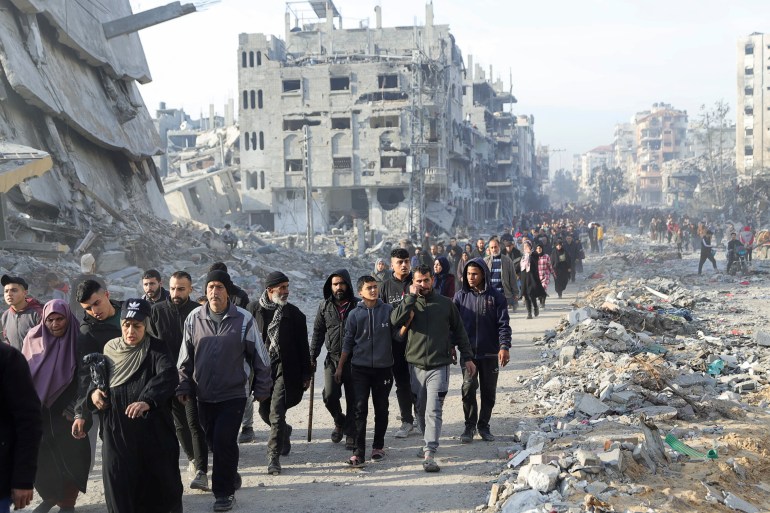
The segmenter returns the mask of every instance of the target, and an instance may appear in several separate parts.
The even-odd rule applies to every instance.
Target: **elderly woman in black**
[[[121,311],[122,337],[111,340],[105,345],[104,354],[109,364],[109,388],[107,392],[97,389],[89,390],[89,401],[99,412],[102,422],[103,456],[103,476],[107,508],[110,513],[169,513],[182,511],[181,499],[183,490],[179,469],[179,449],[172,418],[170,401],[178,383],[176,367],[166,354],[164,344],[148,335],[147,324],[151,310],[149,302],[141,299],[128,299]]]

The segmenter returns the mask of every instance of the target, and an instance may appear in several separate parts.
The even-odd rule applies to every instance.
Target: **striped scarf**
[[[276,303],[270,300],[266,289],[259,300],[260,306],[268,310],[274,311],[274,314],[267,331],[269,343],[269,347],[268,347],[271,360],[274,360],[278,358],[280,354],[279,349],[279,328],[282,317],[282,310],[283,306]]]

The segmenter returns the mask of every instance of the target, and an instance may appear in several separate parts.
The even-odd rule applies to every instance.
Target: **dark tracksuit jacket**
[[[344,269],[339,269],[330,274],[325,283],[323,289],[324,299],[320,304],[315,318],[310,353],[311,360],[316,361],[321,351],[321,347],[325,344],[328,355],[337,362],[343,349],[343,341],[346,319],[355,308],[360,299],[354,296],[349,272]],[[332,278],[336,276],[343,278],[347,285],[347,293],[345,298],[348,302],[342,312],[342,318],[335,302],[331,287]]]
[[[184,323],[190,313],[200,306],[198,303],[190,299],[186,302],[178,306],[168,297],[164,300],[156,303],[152,306],[152,311],[150,321],[150,329],[152,336],[164,342],[170,357],[175,364],[178,360],[184,333]]]

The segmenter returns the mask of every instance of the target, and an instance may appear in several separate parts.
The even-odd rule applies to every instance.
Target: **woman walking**
[[[42,405],[43,435],[38,456],[38,469],[34,485],[43,500],[34,513],[46,513],[57,505],[60,512],[73,512],[79,490],[85,493],[91,458],[90,446],[86,434],[91,424],[90,414],[86,420],[85,430],[81,433],[72,425],[75,419],[75,404],[77,400],[79,354],[77,345],[79,324],[66,301],[55,298],[44,305],[41,323],[29,331],[25,337],[22,352],[29,364],[34,386]]]
[[[177,370],[167,355],[163,342],[150,337],[146,330],[152,308],[146,300],[129,298],[121,312],[122,337],[110,340],[105,346],[104,354],[110,366],[109,390],[105,392],[92,387],[88,396],[91,403],[99,412],[102,424],[103,456],[103,477],[107,510],[111,513],[174,513],[183,511],[181,500],[183,489],[179,469],[179,445],[176,438],[170,403],[178,383]]]
[[[550,283],[551,276],[555,274],[550,257],[545,251],[543,244],[536,244],[536,253],[538,257],[538,271],[543,290],[546,291]],[[547,293],[539,298],[540,307],[544,309]]]
[[[440,256],[435,259],[433,267],[434,271],[434,289],[442,295],[453,299],[455,291],[455,277],[450,272],[450,265],[448,260],[445,256]]]
[[[532,242],[528,239],[523,240],[522,257],[520,263],[521,294],[524,299],[528,314],[527,318],[532,320],[534,311],[534,315],[538,317],[539,313],[538,299],[547,295],[540,280],[540,275],[538,269],[539,256],[536,252],[532,251]]]
[[[562,294],[566,287],[571,277],[572,261],[569,254],[564,247],[562,240],[557,240],[556,242],[554,251],[551,257],[552,264],[555,271],[555,289],[558,295],[558,298],[562,298]]]

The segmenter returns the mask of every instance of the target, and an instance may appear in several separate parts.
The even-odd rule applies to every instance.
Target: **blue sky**
[[[536,141],[566,151],[554,155],[551,169],[571,166],[572,155],[611,142],[614,123],[629,121],[633,114],[657,102],[671,103],[696,119],[701,105],[725,99],[731,107],[730,118],[735,119],[737,38],[754,32],[770,32],[770,2],[759,0],[611,0],[545,0],[538,2],[515,0],[434,0],[434,23],[449,25],[464,56],[470,53],[488,71],[490,64],[507,85],[510,69],[513,76],[513,91],[519,102],[513,110],[518,114],[534,114]],[[268,33],[283,38],[286,3],[276,0],[221,0],[204,10],[140,32],[154,82],[139,87],[151,113],[162,100],[170,107],[182,107],[195,118],[213,102],[220,115],[228,98],[237,96],[237,46],[239,33]],[[424,24],[426,4],[415,0],[335,0],[347,29],[367,18],[374,27],[374,5],[382,5],[383,26]],[[162,5],[171,0],[130,0],[135,12]]]

